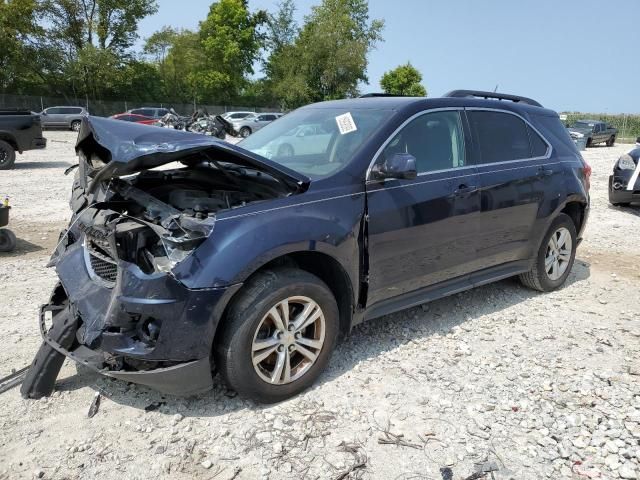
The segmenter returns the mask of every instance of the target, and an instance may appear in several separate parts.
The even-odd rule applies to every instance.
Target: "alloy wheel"
[[[551,281],[555,281],[562,277],[566,271],[570,263],[573,246],[571,234],[567,228],[561,227],[552,234],[549,240],[545,257],[545,271]]]
[[[282,385],[294,382],[306,373],[316,361],[324,344],[326,328],[326,323],[324,313],[318,304],[310,298],[302,296],[293,296],[279,302],[266,313],[259,323],[253,338],[251,352],[253,366],[255,371],[262,380],[270,384]]]
[[[1,165],[7,162],[9,157],[9,153],[5,150],[1,148],[0,149],[0,165]]]

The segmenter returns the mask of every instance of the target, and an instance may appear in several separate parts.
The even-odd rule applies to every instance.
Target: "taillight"
[[[585,182],[585,186],[588,191],[590,188],[590,179],[592,172],[592,168],[583,158],[583,170]]]

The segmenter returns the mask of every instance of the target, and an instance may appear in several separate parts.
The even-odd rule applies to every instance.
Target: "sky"
[[[369,84],[360,86],[363,93],[380,91],[379,81],[383,73],[401,64],[411,62],[423,75],[423,81],[429,97],[440,96],[453,89],[477,89],[516,94],[534,98],[546,107],[559,111],[576,111],[598,113],[640,113],[640,0],[369,0],[370,18],[384,19],[383,41],[370,53],[368,71]],[[212,0],[158,0],[159,12],[139,23],[139,33],[143,39],[165,25],[194,29],[207,14]],[[298,0],[296,15],[300,24],[318,0]],[[250,0],[250,9],[276,10],[277,0]]]

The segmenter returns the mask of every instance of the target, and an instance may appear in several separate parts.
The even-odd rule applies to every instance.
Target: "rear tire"
[[[593,145],[592,140],[591,138],[588,138],[586,143],[586,147],[591,147]]]
[[[80,130],[81,122],[82,121],[76,120],[74,121],[72,121],[70,126],[72,131],[77,132]]]
[[[325,368],[335,347],[339,326],[339,316],[336,301],[328,287],[317,277],[307,272],[292,268],[281,268],[262,272],[254,276],[244,287],[229,309],[222,329],[214,344],[214,360],[226,384],[244,397],[263,403],[279,402],[298,394],[312,385]]]
[[[613,147],[615,143],[615,136],[611,136],[609,140],[607,140],[606,145],[609,147]]]
[[[574,263],[577,244],[577,238],[576,227],[570,217],[565,214],[560,214],[552,223],[539,248],[533,268],[528,272],[519,276],[521,282],[526,286],[532,289],[544,292],[552,291],[563,285],[570,273]],[[558,248],[554,248],[552,239],[564,234],[569,235]],[[562,248],[563,244],[567,248]]]
[[[252,134],[251,129],[248,127],[242,127],[239,132],[241,137],[244,138],[246,138]]]
[[[0,170],[8,170],[13,168],[15,163],[15,151],[13,147],[8,143],[6,141],[0,140]]]
[[[9,252],[13,251],[16,247],[17,243],[17,239],[15,235],[12,231],[5,229],[0,229],[0,252]]]

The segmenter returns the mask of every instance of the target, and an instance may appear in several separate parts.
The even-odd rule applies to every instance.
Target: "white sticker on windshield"
[[[341,136],[346,134],[357,130],[357,128],[353,118],[350,112],[345,113],[345,114],[335,117]]]

